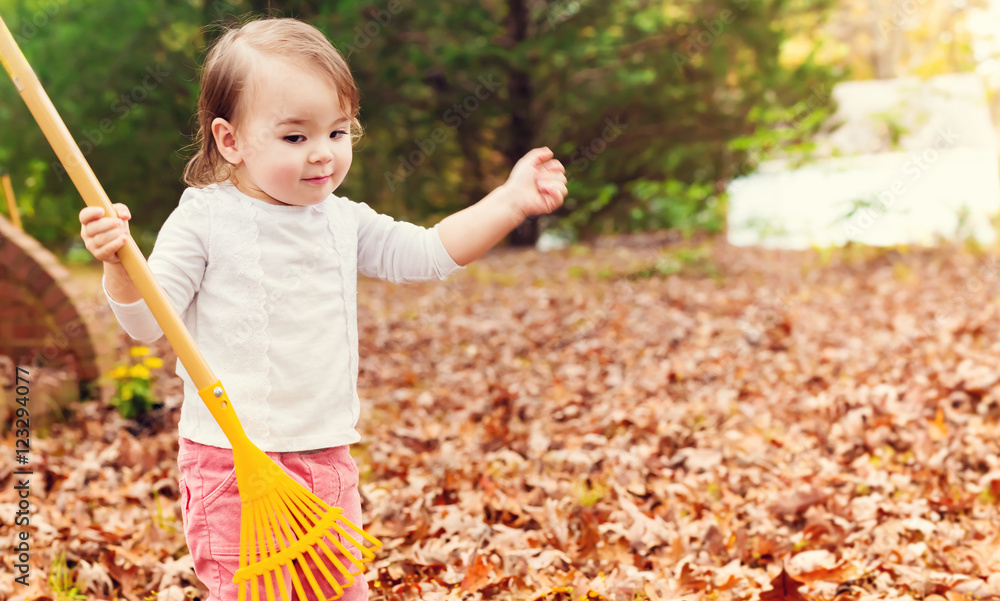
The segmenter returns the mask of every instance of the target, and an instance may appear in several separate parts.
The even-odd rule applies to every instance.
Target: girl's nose
[[[314,148],[310,154],[309,161],[315,163],[325,163],[331,161],[333,158],[333,152],[332,145],[323,141]]]

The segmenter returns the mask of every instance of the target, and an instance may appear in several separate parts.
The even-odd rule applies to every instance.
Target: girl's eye
[[[331,138],[335,140],[339,139],[344,136],[348,135],[348,133],[344,131],[340,130],[338,130],[331,133]]]
[[[284,140],[290,143],[298,143],[305,140],[305,137],[301,135],[290,135],[283,138]]]

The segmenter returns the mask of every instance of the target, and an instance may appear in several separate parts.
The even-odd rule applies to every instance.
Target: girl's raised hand
[[[98,259],[107,263],[121,263],[115,253],[125,244],[129,234],[127,221],[131,218],[129,209],[123,204],[117,203],[113,205],[118,217],[106,217],[103,209],[99,207],[88,207],[81,210],[79,217],[81,224],[81,236],[87,249]]]
[[[534,215],[551,213],[562,205],[567,192],[567,180],[564,167],[561,162],[553,158],[554,154],[548,147],[532,149],[516,163],[505,185],[511,193],[511,197],[517,209],[526,217]]]

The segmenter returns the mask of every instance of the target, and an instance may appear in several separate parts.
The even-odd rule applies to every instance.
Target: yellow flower
[[[142,362],[145,366],[151,369],[157,369],[162,367],[163,363],[162,359],[155,357],[148,357]]]
[[[146,366],[142,365],[133,365],[130,370],[130,375],[137,378],[144,379],[148,379],[150,375],[150,371]]]
[[[127,377],[128,373],[128,368],[122,365],[119,365],[108,374],[111,378],[116,380],[121,379]]]
[[[148,347],[142,346],[138,346],[130,348],[130,353],[132,357],[143,357],[149,354],[149,350]]]

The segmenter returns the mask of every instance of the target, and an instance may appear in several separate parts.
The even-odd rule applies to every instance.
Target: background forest
[[[970,19],[984,2],[817,0],[623,0],[487,0],[475,3],[250,0],[115,2],[51,0],[0,0],[0,10],[109,194],[132,205],[144,249],[184,188],[179,178],[192,132],[198,65],[219,24],[262,13],[304,18],[321,28],[348,59],[362,92],[362,119],[367,132],[342,193],[402,219],[429,223],[472,203],[503,181],[514,161],[535,145],[550,145],[567,166],[571,181],[568,201],[558,215],[522,227],[513,237],[524,244],[535,241],[540,225],[583,235],[665,228],[720,230],[723,226],[725,185],[736,175],[752,172],[759,161],[780,152],[808,151],[810,136],[829,113],[830,92],[835,81],[972,70],[976,65]],[[0,165],[10,171],[29,232],[47,244],[65,247],[74,237],[79,200],[33,121],[26,118],[12,84],[0,81]]]
[[[977,72],[987,84],[994,124],[1000,111],[1000,8],[991,0],[550,0],[413,1],[0,0],[2,15],[111,198],[132,207],[131,231],[147,254],[184,187],[180,178],[191,141],[199,65],[219,25],[262,13],[305,19],[322,29],[347,58],[361,91],[363,136],[341,194],[395,217],[427,226],[476,201],[505,179],[515,160],[534,146],[549,145],[568,168],[569,196],[558,213],[522,224],[509,242],[527,247],[548,230],[575,242],[551,253],[514,248],[492,252],[446,283],[422,282],[404,288],[366,277],[358,282],[362,442],[351,449],[360,467],[365,527],[386,544],[366,574],[373,599],[583,601],[968,600],[1000,597],[1000,263],[996,244],[826,248],[792,251],[730,245],[725,239],[728,184],[773,158],[807,162],[824,151],[816,141],[835,127],[832,89],[838,82]],[[31,533],[30,587],[15,581],[14,554],[0,556],[0,599],[66,601],[86,598],[171,601],[208,598],[185,542],[176,461],[182,389],[167,342],[138,347],[117,325],[101,288],[101,268],[80,245],[77,215],[83,204],[9,80],[0,76],[0,167],[10,174],[25,229],[71,269],[48,263],[78,287],[106,367],[97,389],[81,395],[73,371],[61,365],[32,365],[31,525],[18,531],[12,398],[0,396],[0,547]],[[0,309],[18,304],[11,291],[35,288],[42,271],[19,259]],[[0,355],[0,393],[9,390],[14,361]],[[25,327],[8,311],[0,333]]]

